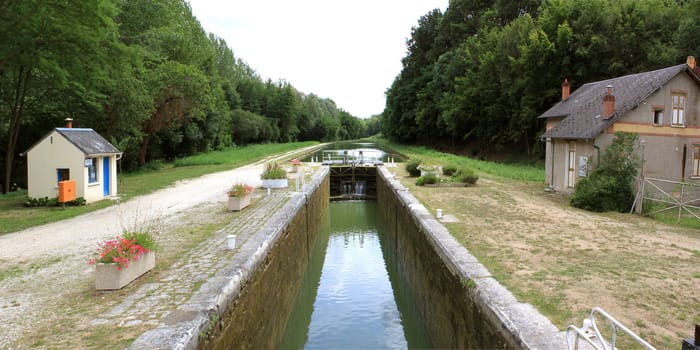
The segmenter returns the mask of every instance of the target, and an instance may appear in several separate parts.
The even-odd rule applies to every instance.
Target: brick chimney
[[[72,128],[72,123],[73,119],[71,118],[65,118],[66,126],[66,128]]]
[[[568,79],[565,78],[563,83],[562,84],[562,101],[563,101],[567,100],[570,95],[570,85]]]
[[[690,69],[691,69],[695,70],[693,69],[697,68],[696,61],[694,56],[687,56],[687,62],[686,62]]]
[[[614,115],[615,111],[615,98],[612,94],[612,85],[607,85],[607,94],[604,96],[603,101],[603,117],[604,119],[608,119]]]

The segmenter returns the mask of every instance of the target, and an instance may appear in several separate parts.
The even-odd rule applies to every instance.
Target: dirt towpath
[[[172,186],[116,205],[70,219],[0,236],[0,349],[53,348],[64,345],[74,348],[122,348],[144,329],[137,324],[126,328],[122,325],[95,325],[94,317],[125,300],[130,300],[130,293],[143,289],[141,284],[150,285],[149,281],[142,281],[126,290],[106,294],[94,291],[93,268],[86,262],[100,241],[112,238],[126,228],[155,222],[163,232],[156,238],[162,250],[171,254],[159,254],[160,265],[164,270],[149,275],[147,280],[158,280],[168,273],[166,267],[187,256],[188,252],[212,237],[212,231],[231,222],[231,215],[224,210],[227,189],[233,182],[244,182],[257,186],[261,185],[260,175],[266,159],[257,163],[176,183]],[[301,153],[308,152],[311,147],[276,156],[272,159],[287,159]],[[132,312],[126,312],[126,324],[133,317]],[[153,322],[163,315],[154,313]],[[186,298],[190,289],[179,297]],[[170,295],[168,302],[177,302]],[[116,326],[123,332],[113,332]],[[257,196],[265,196],[259,189]]]

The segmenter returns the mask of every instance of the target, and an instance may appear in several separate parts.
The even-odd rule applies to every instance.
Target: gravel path
[[[218,267],[226,255],[225,236],[230,233],[238,234],[239,246],[257,226],[287,201],[289,190],[276,190],[268,199],[262,189],[254,193],[253,206],[246,208],[245,215],[232,215],[225,210],[226,190],[233,182],[245,182],[259,187],[264,161],[228,171],[206,175],[195,179],[181,181],[168,188],[103,209],[70,219],[0,236],[0,276],[5,275],[0,281],[0,349],[51,348],[94,348],[102,335],[91,336],[98,327],[126,327],[123,336],[133,337],[156,325],[162,317],[186,300]],[[94,268],[85,263],[99,241],[112,238],[127,227],[154,220],[167,233],[158,235],[158,244],[183,250],[182,256],[173,257],[171,266],[157,265],[158,271],[150,276],[149,282],[117,292],[104,294],[94,291]],[[224,228],[204,237],[194,232],[207,225],[208,219]],[[304,149],[288,153],[277,158],[289,158],[294,154],[308,150]],[[197,238],[199,243],[191,247],[191,241]],[[193,230],[190,238],[186,230]],[[115,348],[123,347],[114,342]]]

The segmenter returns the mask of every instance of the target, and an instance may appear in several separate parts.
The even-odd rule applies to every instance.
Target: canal
[[[387,236],[386,226],[379,215],[376,201],[341,201],[332,203],[322,219],[322,229],[313,247],[312,254],[283,337],[278,349],[365,348],[430,348],[431,344],[417,308],[410,294],[406,281],[402,278],[396,257]]]

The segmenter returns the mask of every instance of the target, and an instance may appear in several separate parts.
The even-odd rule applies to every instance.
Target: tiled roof
[[[670,80],[681,72],[689,70],[688,64],[681,64],[672,67],[595,82],[585,84],[571,94],[567,100],[561,101],[538,117],[541,118],[566,117],[541,137],[546,138],[593,139],[628,112],[636,107]],[[603,111],[603,98],[607,91],[606,86],[613,85],[612,93],[615,97],[615,114],[607,120],[602,117]]]
[[[86,128],[56,128],[56,131],[62,135],[82,151],[86,155],[109,154],[121,153],[117,148],[92,129]]]

